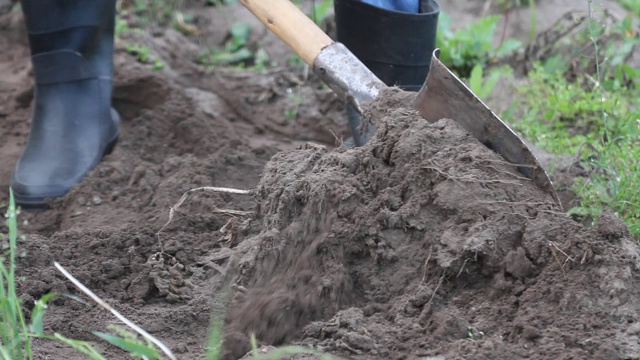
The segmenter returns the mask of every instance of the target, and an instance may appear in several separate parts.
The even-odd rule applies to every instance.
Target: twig
[[[564,267],[559,260],[559,259],[556,252],[552,247],[551,249],[552,255],[553,255],[557,263],[560,268],[563,275],[563,278],[566,278],[566,274],[564,270]]]
[[[528,164],[523,164],[510,162],[505,160],[493,159],[477,159],[473,159],[479,161],[479,164],[490,163],[495,163],[507,166],[514,166],[520,168],[529,168],[533,169],[537,168],[537,166]]]
[[[441,277],[440,277],[431,297],[427,303],[426,302],[425,307],[429,305],[433,300],[441,284],[443,279],[444,279],[445,271],[443,271],[443,273]]]
[[[54,262],[55,267],[69,280],[78,288],[93,300],[99,305],[113,314],[118,319],[142,336],[157,346],[172,360],[177,360],[174,354],[161,342],[146,332],[146,331],[130,321],[118,312],[75,278],[57,262]]]
[[[332,129],[329,129],[329,131],[333,136],[336,141],[337,144],[338,142],[341,147],[344,143],[343,140],[336,135]]]
[[[199,191],[207,191],[221,193],[225,193],[245,195],[249,195],[253,194],[253,190],[246,190],[230,188],[218,187],[200,187],[192,189],[185,192],[179,200],[170,209],[169,214],[169,218],[165,224],[160,228],[156,234],[156,237],[161,251],[164,252],[162,243],[160,239],[160,234],[172,221],[174,217],[176,211],[184,202],[191,193]],[[239,212],[236,214],[242,216],[252,214],[250,213]],[[230,210],[223,210],[224,213],[232,214]]]
[[[570,260],[575,263],[575,260],[558,247],[554,242],[550,242],[550,245],[554,247],[568,259],[565,260]]]
[[[363,353],[359,350],[355,349],[351,347],[343,341],[341,340],[340,340],[336,342],[337,347],[342,348],[351,352],[354,354],[359,355]]]
[[[554,256],[557,262],[560,267],[564,277],[566,278],[566,274],[564,270],[564,267],[569,260],[575,263],[575,260],[558,247],[554,242],[549,242],[549,246],[551,247],[552,253]],[[557,255],[556,251],[560,252],[562,254],[566,257],[565,261],[561,264],[560,261]]]
[[[460,276],[463,271],[468,260],[470,260],[470,258],[467,258],[463,263],[463,264],[461,268],[456,277],[457,279]]]
[[[503,204],[513,206],[537,206],[548,205],[551,203],[543,202],[537,202],[517,201],[519,202],[513,201],[497,200],[493,200],[491,201],[477,201],[473,203],[476,204]]]
[[[605,97],[604,94],[604,90],[602,86],[602,81],[601,66],[599,56],[599,48],[598,43],[594,35],[593,24],[592,0],[587,0],[588,7],[588,11],[589,23],[588,27],[590,40],[592,41],[594,47],[595,53],[594,52],[597,78],[597,89],[599,93],[600,107],[602,118],[604,131],[607,141],[611,140],[609,133],[607,119],[607,115],[605,109],[604,101]]]
[[[494,179],[480,179],[475,176],[471,175],[455,176],[444,171],[436,167],[430,166],[422,166],[422,169],[431,170],[435,171],[444,177],[448,180],[458,181],[463,182],[486,184],[498,183],[503,184],[516,185],[521,186],[522,184],[518,182],[506,180]]]
[[[250,216],[254,214],[254,212],[250,211],[246,211],[227,209],[215,209],[211,212],[218,214],[222,214],[232,216]]]
[[[428,264],[432,255],[433,248],[433,244],[430,248],[430,251],[428,256],[424,264],[425,267],[422,279],[419,285],[421,285],[425,282],[428,270]]]
[[[582,258],[580,262],[581,265],[585,263],[588,252],[588,251],[585,250],[583,254]]]
[[[516,178],[516,179],[526,181],[532,181],[531,179],[521,176],[518,175],[508,171],[501,170],[496,167],[491,165],[487,165],[486,167],[492,169],[498,173]]]
[[[549,210],[541,209],[540,209],[536,211],[538,211],[544,213],[552,214],[555,215],[562,216],[566,217],[567,215],[565,212]]]
[[[505,9],[504,16],[504,22],[502,31],[499,44],[496,53],[498,53],[502,47],[505,41],[508,28],[510,11],[511,10],[510,6]]]

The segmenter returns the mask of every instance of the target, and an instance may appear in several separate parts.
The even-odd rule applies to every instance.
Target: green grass
[[[569,214],[588,219],[595,219],[606,207],[614,210],[627,224],[634,236],[640,236],[640,145],[640,113],[636,101],[639,94],[636,89],[622,88],[602,93],[586,88],[583,84],[588,83],[585,77],[579,77],[575,82],[568,81],[560,72],[548,73],[539,65],[529,74],[529,83],[520,88],[512,103],[513,112],[502,117],[513,125],[515,130],[547,151],[556,154],[572,154],[590,174],[587,178],[578,178],[574,189],[581,201],[577,207],[568,210]],[[521,110],[516,117],[514,108]]]
[[[229,30],[229,40],[225,43],[223,47],[209,49],[199,55],[198,60],[201,64],[211,69],[220,67],[245,68],[249,68],[260,72],[265,71],[270,67],[274,65],[265,50],[261,48],[254,50],[249,42],[252,31],[251,27],[247,24],[242,22],[235,22]]]
[[[596,56],[577,56],[578,61],[572,69],[562,66],[570,60],[557,56],[538,63],[527,75],[528,82],[513,96],[511,109],[502,116],[524,137],[552,154],[572,154],[589,173],[587,177],[577,178],[573,189],[581,202],[575,208],[567,209],[569,214],[585,221],[593,223],[605,208],[611,209],[625,221],[633,235],[640,239],[640,120],[640,108],[637,100],[640,96],[640,71],[629,66],[624,59],[638,42],[631,29],[632,19],[628,17],[608,28],[592,19],[582,33],[576,37],[577,43],[594,49]],[[616,41],[599,41],[605,34]]]
[[[440,12],[436,43],[436,47],[441,49],[441,55],[440,60],[459,76],[465,78],[469,77],[473,69],[479,67],[483,68],[503,57],[508,56],[522,47],[519,40],[507,38],[502,40],[498,46],[493,46],[493,41],[496,35],[496,27],[502,16],[498,15],[491,15],[469,23],[463,29],[452,30],[452,19],[446,12]]]
[[[152,70],[158,71],[164,69],[165,65],[160,59],[156,57],[151,55],[151,50],[147,46],[139,45],[140,44],[125,43],[125,48],[128,53],[136,57],[137,60],[141,63],[147,64],[151,64]]]
[[[587,177],[577,179],[573,189],[578,196],[579,204],[567,212],[577,219],[592,223],[605,208],[610,208],[627,223],[633,235],[640,238],[640,126],[640,111],[637,100],[640,96],[640,69],[632,68],[625,60],[640,40],[634,25],[640,16],[640,0],[619,0],[631,12],[617,23],[610,25],[602,24],[590,17],[584,29],[573,38],[574,46],[568,53],[560,53],[535,64],[534,68],[526,74],[526,82],[511,97],[511,107],[501,115],[524,138],[550,153],[575,155],[576,160],[590,173]],[[496,68],[495,64],[522,48],[522,44],[499,33],[496,25],[501,18],[508,17],[510,9],[517,5],[529,6],[532,22],[536,17],[535,1],[500,1],[503,13],[482,18],[455,31],[451,30],[452,19],[445,13],[441,13],[436,47],[442,48],[440,60],[463,79],[477,96],[485,100],[494,90],[500,78],[514,75],[507,66]],[[591,13],[599,13],[588,0],[584,0]],[[501,40],[497,47],[492,44],[499,36]],[[584,49],[595,50],[595,56]]]
[[[17,213],[13,196],[11,191],[9,207],[6,216],[6,224],[8,228],[8,236],[3,236],[8,243],[3,242],[3,247],[4,253],[2,257],[2,265],[0,269],[0,337],[2,341],[0,345],[0,354],[3,360],[20,359],[32,359],[31,344],[31,340],[29,336],[29,332],[21,306],[21,302],[18,296],[16,288],[16,273],[15,273],[17,253]]]
[[[602,97],[599,92],[586,88],[581,84],[591,81],[582,75],[575,81],[567,81],[561,72],[547,72],[539,63],[528,75],[528,83],[518,89],[511,111],[517,114],[517,118],[510,115],[505,116],[523,136],[551,153],[558,154],[575,153],[586,144],[597,144],[602,142],[605,135],[605,128],[602,116],[603,110],[612,121],[607,129],[611,136],[617,137],[633,133],[635,125],[630,113],[633,104],[629,102],[630,92],[622,90],[608,93]]]

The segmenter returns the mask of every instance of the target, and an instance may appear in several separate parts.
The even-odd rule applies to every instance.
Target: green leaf
[[[139,356],[141,355],[151,359],[160,359],[161,357],[159,353],[156,349],[150,347],[134,341],[127,340],[123,338],[109,334],[96,331],[91,332],[97,336],[110,343],[128,352],[133,356]]]
[[[225,52],[212,56],[212,63],[215,65],[224,65],[235,64],[244,61],[249,60],[253,57],[253,53],[249,49],[245,48],[242,48],[236,51],[229,53]]]
[[[480,97],[483,97],[479,94],[482,92],[483,72],[483,68],[480,64],[476,64],[472,69],[469,79],[470,90]]]
[[[45,295],[35,302],[35,305],[32,311],[32,318],[31,323],[29,326],[29,331],[36,335],[43,335],[43,317],[46,312],[47,304],[52,297],[59,295],[55,293],[50,293]]]
[[[491,47],[496,25],[500,19],[500,15],[491,15],[493,16],[488,16],[481,19],[477,22],[471,24],[468,28],[468,34],[472,35],[475,40],[477,44],[480,44],[482,49]]]
[[[505,56],[510,54],[516,51],[521,48],[522,48],[522,44],[519,40],[515,39],[506,39],[502,44],[498,50],[499,51],[495,54],[499,57]]]
[[[2,358],[2,360],[13,360],[9,352],[5,347],[0,344],[0,355]]]
[[[240,22],[236,22],[231,26],[230,33],[232,38],[230,46],[230,50],[232,51],[245,47],[249,39],[251,32],[251,28],[248,24]]]
[[[221,346],[223,338],[223,317],[219,315],[214,317],[210,330],[207,347],[206,356],[206,360],[219,360],[221,353]]]
[[[499,81],[503,76],[507,76],[513,73],[511,67],[504,67],[502,68],[495,68],[491,70],[489,75],[484,79],[484,83],[482,87],[481,97],[484,98],[489,96],[493,92]]]

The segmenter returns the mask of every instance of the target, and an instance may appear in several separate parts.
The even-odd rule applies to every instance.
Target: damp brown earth
[[[206,71],[192,62],[201,49],[173,30],[146,39],[168,64],[164,71],[153,71],[120,48],[116,54],[115,106],[124,117],[123,134],[117,147],[79,186],[45,212],[21,212],[20,230],[26,237],[18,243],[25,256],[19,260],[19,292],[29,316],[30,303],[50,292],[81,295],[52,265],[57,261],[103,299],[171,348],[180,359],[203,359],[213,310],[225,310],[224,357],[238,360],[249,351],[249,336],[254,333],[261,346],[302,345],[346,359],[416,359],[425,357],[491,359],[634,359],[640,350],[639,249],[620,220],[604,212],[597,228],[586,228],[565,216],[550,198],[520,176],[517,171],[446,118],[429,125],[410,109],[411,94],[392,91],[368,110],[368,117],[378,125],[378,136],[364,148],[347,150],[338,146],[347,133],[341,104],[314,79],[304,79],[304,72],[281,66],[263,73],[230,70]],[[18,13],[0,17],[0,49],[0,74],[0,184],[5,190],[27,134],[32,94],[29,54]],[[111,359],[124,359],[128,356],[96,339],[89,330],[103,331],[116,320],[96,305],[58,296],[49,306],[44,331],[88,341]],[[36,342],[36,358],[82,359],[77,352],[57,342]],[[204,191],[191,193],[166,227],[170,209],[189,189],[210,186],[255,190],[248,195]],[[283,114],[296,105],[297,119],[291,122]],[[301,104],[289,95],[293,90],[306,100]]]

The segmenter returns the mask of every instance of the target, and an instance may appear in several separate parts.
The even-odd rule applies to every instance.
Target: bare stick
[[[250,211],[245,211],[229,209],[215,209],[211,212],[218,214],[222,214],[232,216],[250,216],[254,214],[254,212]]]
[[[344,144],[343,140],[336,135],[332,129],[329,129],[330,132],[333,136],[336,141],[336,143],[339,143],[341,147],[343,144],[344,146]]]
[[[468,260],[470,260],[470,258],[466,258],[468,259],[465,259],[461,268],[456,277],[457,279],[460,276],[463,271]]]
[[[555,242],[550,242],[549,244],[554,247],[561,253],[566,257],[566,260],[570,260],[575,263],[575,261],[572,257],[567,254],[562,250],[561,250]]]
[[[441,277],[440,277],[431,297],[428,302],[424,305],[425,307],[429,305],[433,300],[443,280],[445,275],[445,271],[443,271],[443,273]]]
[[[427,276],[428,270],[428,264],[431,258],[433,249],[433,244],[430,248],[429,254],[424,264],[424,271],[423,276],[419,285],[422,285],[425,281]]]
[[[102,307],[110,312],[121,321],[146,339],[150,341],[157,346],[172,360],[177,360],[174,354],[164,344],[130,321],[118,312],[89,289],[81,283],[57,262],[54,262],[55,267],[69,280],[78,288],[98,304]]]
[[[585,263],[588,252],[585,250],[582,257],[580,264],[584,264]]]

